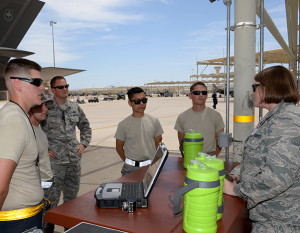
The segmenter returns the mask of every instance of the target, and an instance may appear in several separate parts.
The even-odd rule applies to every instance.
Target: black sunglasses
[[[141,99],[130,100],[130,101],[135,103],[137,105],[141,103],[141,102],[145,104],[146,104],[148,100],[149,99],[145,97]]]
[[[10,79],[17,79],[22,81],[27,82],[33,85],[38,87],[42,85],[41,84],[43,83],[43,80],[39,78],[31,78],[15,77],[10,77]]]
[[[262,84],[253,84],[252,86],[253,92],[255,92],[257,87],[261,85]]]
[[[64,88],[68,89],[69,85],[68,83],[67,85],[63,85],[54,87],[51,88],[63,89]]]
[[[200,93],[203,95],[207,95],[207,91],[193,91],[192,94],[196,95],[200,95]]]

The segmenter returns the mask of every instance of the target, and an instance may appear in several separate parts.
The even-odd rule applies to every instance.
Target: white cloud
[[[120,37],[116,35],[104,35],[112,32],[115,26],[119,24],[127,24],[131,22],[139,22],[144,18],[142,13],[133,13],[134,6],[139,6],[140,1],[136,0],[74,0],[48,0],[42,11],[33,24],[18,48],[36,52],[29,58],[46,65],[53,65],[53,53],[51,27],[49,23],[51,19],[58,23],[53,25],[55,42],[55,56],[56,64],[60,64],[77,59],[81,57],[80,53],[84,52],[81,48],[92,48],[101,40],[111,40],[116,41]],[[103,36],[98,36],[97,32],[105,32]]]
[[[285,14],[285,4],[283,2],[280,4],[277,3],[279,2],[274,2],[274,5],[273,5],[270,3],[268,3],[272,5],[270,6],[272,7],[268,8],[265,7],[268,13],[270,14],[274,14],[283,13],[283,10]],[[285,15],[284,13],[283,15]]]
[[[109,40],[116,40],[118,37],[114,35],[107,35],[99,38],[96,35],[97,31],[109,33],[112,31],[112,26],[116,24],[123,24],[134,21],[138,21],[143,18],[142,14],[133,14],[130,10],[126,11],[130,7],[140,4],[137,0],[85,0],[84,2],[80,0],[48,0],[45,5],[41,15],[34,23],[20,45],[19,49],[25,49],[36,53],[30,58],[46,65],[53,65],[53,50],[51,28],[49,23],[52,19],[58,23],[53,25],[55,42],[55,56],[56,64],[60,64],[80,58],[80,48],[85,48],[92,47],[97,43],[96,39]],[[86,36],[92,32],[95,36]]]
[[[172,0],[160,0],[161,2],[162,3],[166,5],[169,5],[174,3],[174,1]]]
[[[36,61],[40,63],[44,66],[53,66],[53,43],[51,30],[50,25],[46,27],[43,23],[39,22],[35,22],[35,26],[30,29],[30,33],[27,33],[20,46],[20,49],[25,49],[29,51],[33,51],[35,54],[29,57],[28,58]],[[60,31],[56,30],[54,34],[55,34],[55,44],[54,42],[56,64],[63,64],[64,62],[77,59],[79,56],[71,52],[67,42],[73,39],[68,38],[66,34],[64,34]],[[64,38],[64,40],[59,40],[60,36]]]
[[[63,18],[74,21],[99,22],[103,24],[112,23],[122,24],[126,23],[130,21],[138,21],[144,18],[142,14],[134,13],[130,11],[126,12],[127,7],[134,6],[138,4],[138,0],[84,0],[86,1],[78,0],[67,1],[65,0],[51,0],[46,2],[47,6],[58,15],[59,18]]]
[[[216,47],[218,46],[225,47],[226,39],[226,29],[225,31],[226,22],[222,20],[218,20],[220,21],[213,21],[205,25],[200,25],[199,28],[201,29],[190,32],[186,41],[184,41],[184,47],[185,49],[194,50],[201,50],[203,55],[203,51],[208,51],[212,49],[210,48],[215,48],[215,50],[220,49]],[[233,33],[230,35],[233,36]]]

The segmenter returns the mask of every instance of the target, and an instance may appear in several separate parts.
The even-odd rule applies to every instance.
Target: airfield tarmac
[[[128,100],[122,100],[104,101],[100,99],[99,103],[86,103],[80,105],[90,122],[92,130],[92,140],[89,146],[85,151],[82,158],[82,171],[79,196],[97,188],[101,183],[111,181],[121,176],[120,172],[123,164],[115,149],[115,140],[114,135],[119,122],[132,113],[132,109],[128,106]],[[180,157],[179,146],[177,136],[177,132],[174,128],[175,122],[179,114],[192,106],[191,100],[186,96],[178,97],[149,97],[146,110],[146,113],[153,115],[159,119],[164,130],[163,141],[169,151],[169,156],[173,156]],[[218,97],[218,101],[217,110],[222,116],[225,124],[226,122],[226,99]],[[230,98],[229,131],[233,133],[233,98]],[[212,108],[213,103],[210,93],[206,105]],[[63,227],[55,226],[55,232],[64,232]],[[225,161],[225,152],[224,148],[219,157]],[[229,157],[232,161],[232,145],[229,151]],[[258,121],[258,112],[256,108],[255,115],[255,120]],[[77,134],[79,138],[79,130]]]
[[[80,195],[97,188],[101,183],[113,180],[121,176],[120,170],[123,164],[115,149],[115,140],[114,136],[119,122],[132,113],[132,109],[130,108],[126,100],[101,101],[98,103],[86,103],[80,105],[85,113],[91,124],[93,134],[90,146],[86,149],[82,159],[82,173],[79,194]],[[179,114],[192,106],[191,100],[185,96],[179,97],[149,97],[146,110],[145,112],[154,116],[159,119],[163,128],[164,132],[162,141],[164,142],[169,151],[169,156],[175,156],[180,157],[179,146],[177,132],[174,128],[175,122]],[[223,97],[218,99],[217,111],[221,114],[226,124],[226,101]],[[229,131],[233,133],[233,98],[230,98]],[[211,108],[213,104],[211,96],[210,94],[206,105]],[[224,148],[219,157],[225,161],[225,152]],[[229,150],[230,154],[228,158],[232,159],[232,145]],[[258,116],[254,117],[258,122]],[[258,115],[258,110],[254,111]]]

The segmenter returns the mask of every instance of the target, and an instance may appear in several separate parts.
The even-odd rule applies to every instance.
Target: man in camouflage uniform
[[[49,106],[46,121],[41,125],[47,136],[49,143],[49,154],[51,165],[54,175],[54,183],[50,191],[49,199],[51,203],[51,208],[56,207],[59,201],[59,199],[62,191],[63,193],[63,201],[66,202],[77,197],[77,194],[79,190],[81,170],[81,157],[85,149],[90,144],[92,132],[90,125],[84,113],[77,103],[67,100],[69,92],[68,91],[68,85],[64,77],[60,76],[56,76],[50,81],[51,89],[54,95],[53,101],[53,105]],[[79,143],[76,137],[76,125],[80,131],[80,141]],[[46,232],[53,232],[54,226],[49,224],[47,227]]]

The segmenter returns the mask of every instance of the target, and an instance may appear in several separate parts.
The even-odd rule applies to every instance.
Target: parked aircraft
[[[33,22],[45,3],[41,1],[35,0],[14,1],[10,0],[4,0],[0,2],[0,29],[1,27],[0,34],[0,90],[6,90],[3,74],[4,69],[5,65],[11,57],[22,57],[27,56],[33,54],[33,53],[16,49],[27,32]]]
[[[160,96],[163,97],[173,97],[173,93],[168,91],[163,91],[165,92],[160,92]]]
[[[16,49],[19,45],[25,35],[44,5],[45,2],[37,0],[1,0],[0,3],[0,60],[0,100],[7,100],[7,91],[3,75],[5,65],[9,61],[11,57],[21,58],[35,53]],[[60,75],[61,76],[66,76],[80,72],[85,70],[53,67],[47,67],[42,69],[42,74],[43,80],[50,80],[52,77]]]
[[[214,83],[213,85],[213,91],[215,91],[221,94],[227,95],[226,94],[226,85],[225,87],[225,91],[224,93],[224,88],[221,88],[217,87]],[[230,83],[230,86],[229,93],[231,97],[234,97],[234,84],[232,83]]]

